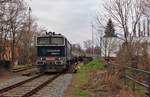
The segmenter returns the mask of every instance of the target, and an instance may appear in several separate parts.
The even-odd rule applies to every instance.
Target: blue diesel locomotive
[[[64,36],[60,34],[56,34],[51,32],[52,33],[46,33],[46,35],[44,35],[37,37],[37,41],[36,44],[37,42],[36,48],[37,46],[37,66],[39,67],[40,71],[45,72],[60,72],[68,68],[69,68],[70,63],[72,59],[71,49],[71,45],[65,36]]]

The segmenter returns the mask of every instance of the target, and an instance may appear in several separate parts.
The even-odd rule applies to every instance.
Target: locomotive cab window
[[[49,45],[50,43],[50,38],[46,37],[38,37],[37,42],[38,45]]]
[[[62,37],[52,37],[51,40],[51,45],[64,45],[64,38]]]

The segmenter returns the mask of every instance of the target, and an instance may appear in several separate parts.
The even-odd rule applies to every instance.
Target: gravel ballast
[[[49,84],[37,93],[31,97],[64,97],[65,95],[65,91],[68,87],[71,82],[72,76],[72,74],[65,74],[63,75],[62,75],[53,81],[53,82]]]
[[[20,77],[15,77],[4,82],[0,83],[0,89],[2,89],[13,85],[28,79],[32,78],[33,76],[28,77],[26,76],[18,76]]]

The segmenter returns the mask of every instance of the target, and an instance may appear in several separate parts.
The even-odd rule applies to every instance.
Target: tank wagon
[[[46,33],[46,35],[44,35],[37,37],[36,41],[37,45],[36,44],[37,52],[37,66],[39,67],[40,71],[45,72],[60,72],[68,68],[71,64],[73,57],[72,59],[71,49],[71,45],[66,37],[60,34],[56,34],[55,32],[48,32],[50,33]]]

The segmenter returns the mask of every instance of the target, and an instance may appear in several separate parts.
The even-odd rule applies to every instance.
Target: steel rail
[[[22,97],[29,97],[33,95],[43,88],[50,83],[60,76],[62,74],[58,74],[53,77],[49,79],[40,85],[38,86],[34,89],[21,96]]]
[[[33,80],[42,76],[44,74],[40,74],[40,75],[35,76],[26,80],[19,82],[10,86],[6,87],[2,89],[0,89],[0,94],[1,94],[8,91],[12,89],[20,86],[24,84]]]

